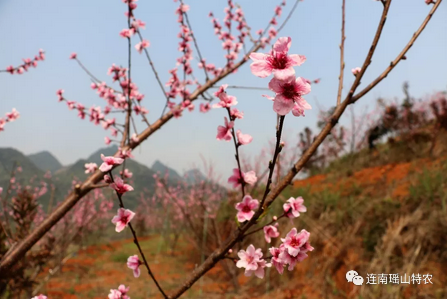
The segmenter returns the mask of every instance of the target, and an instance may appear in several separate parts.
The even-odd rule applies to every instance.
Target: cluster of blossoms
[[[56,92],[59,102],[66,101],[67,105],[70,110],[77,109],[79,118],[84,119],[88,116],[90,121],[96,125],[102,125],[103,128],[110,131],[112,137],[117,137],[119,132],[124,133],[118,128],[125,126],[117,123],[115,118],[105,118],[110,112],[128,112],[130,105],[132,111],[136,116],[141,115],[143,120],[147,121],[145,115],[150,112],[140,104],[145,96],[139,92],[136,84],[129,79],[128,74],[128,69],[123,67],[113,64],[108,70],[108,75],[112,76],[113,82],[118,82],[120,90],[117,90],[89,74],[93,82],[90,87],[97,92],[98,96],[106,101],[106,106],[103,108],[99,106],[93,106],[87,109],[83,104],[68,100],[64,96],[64,90],[60,89]],[[135,19],[133,12],[137,8],[136,0],[123,0],[128,6],[128,10],[125,14],[131,22],[129,28],[121,30],[121,36],[129,39],[141,29],[145,29],[145,22]],[[136,50],[140,53],[144,49],[150,45],[149,41],[142,39],[141,42],[135,45]],[[72,53],[69,58],[78,61],[77,53]],[[113,140],[108,137],[104,137],[105,144],[110,144]],[[133,134],[131,140],[137,142],[136,134]]]
[[[180,32],[177,36],[181,39],[178,49],[183,55],[177,59],[177,67],[168,71],[171,75],[166,85],[170,89],[166,94],[168,100],[167,106],[176,118],[181,117],[183,109],[193,110],[194,106],[189,100],[185,100],[191,94],[187,87],[190,85],[197,84],[197,79],[191,80],[185,77],[192,74],[193,70],[190,62],[193,58],[193,52],[191,44],[194,38],[192,30],[185,21],[186,14],[189,10],[189,6],[180,2],[178,7],[175,12],[178,16],[177,22],[180,24]],[[226,52],[225,57],[227,61],[225,68],[218,68],[212,63],[206,63],[205,59],[201,58],[198,64],[199,69],[204,69],[207,79],[209,74],[215,77],[220,76],[224,70],[234,67],[238,55],[244,47],[244,43],[247,36],[251,38],[250,29],[246,22],[243,11],[240,7],[236,8],[232,0],[228,0],[228,5],[225,9],[224,26],[222,26],[211,11],[209,15],[213,24],[215,33],[222,42],[222,47]],[[272,26],[268,31],[269,37],[262,37],[265,31],[259,30],[259,41],[263,47],[270,42],[277,34],[275,29]],[[275,8],[275,13],[269,24],[273,26],[277,25],[276,18],[281,16],[282,10],[282,6],[286,6],[284,0],[281,5]],[[200,105],[200,111],[204,113],[210,110],[211,106],[209,103],[203,104]],[[168,99],[174,99],[179,95],[183,100],[182,105],[177,105]],[[178,70],[178,65],[182,65],[183,79],[179,79]],[[234,26],[233,22],[237,23],[236,29],[238,32],[237,36],[231,33]],[[241,114],[238,118],[242,118]],[[238,71],[235,68],[234,72]]]
[[[244,14],[241,8],[234,10],[235,6],[232,0],[228,0],[228,6],[224,9],[225,15],[224,20],[224,25],[227,30],[225,31],[212,12],[208,13],[213,25],[215,33],[222,42],[222,49],[226,51],[225,58],[227,59],[227,63],[226,67],[229,68],[233,67],[234,63],[243,47],[245,38],[249,33],[249,29],[244,17]],[[213,64],[204,65],[205,60],[200,63],[199,68],[206,67],[207,71],[211,72],[217,77],[222,69],[216,69]],[[239,33],[237,37],[231,34],[233,21],[238,23],[236,29]]]
[[[177,58],[176,67],[170,70],[169,72],[171,76],[165,85],[169,88],[169,91],[165,93],[168,100],[167,106],[176,118],[181,117],[183,109],[187,109],[192,112],[195,106],[187,98],[189,97],[190,93],[188,86],[198,82],[195,80],[186,79],[186,75],[192,75],[193,71],[190,60],[193,60],[193,51],[191,45],[193,38],[191,29],[187,25],[185,21],[185,15],[188,10],[189,12],[189,6],[180,2],[175,12],[178,17],[177,22],[179,23],[180,31],[177,36],[180,40],[178,46],[178,50],[183,55]],[[179,107],[173,102],[168,99],[175,99],[178,95],[183,99],[182,103]],[[180,79],[177,73],[180,65],[182,66],[183,80]]]
[[[130,23],[130,27],[124,29],[120,31],[120,36],[124,38],[131,39],[133,35],[135,35],[141,29],[145,29],[145,22],[142,21],[135,18],[133,12],[136,8],[137,7],[136,0],[123,0],[124,3],[128,5],[128,11],[125,12],[125,16],[126,16],[133,21],[131,22]],[[150,46],[150,42],[148,40],[142,39],[140,42],[135,45],[135,49],[141,54],[143,50],[144,49]]]
[[[227,110],[230,120],[230,121],[224,116],[224,126],[218,126],[217,131],[216,139],[219,140],[231,141],[233,139],[236,146],[236,151],[241,145],[246,145],[252,142],[253,138],[250,134],[244,134],[238,129],[235,134],[234,125],[236,119],[242,119],[244,114],[236,108],[230,108],[238,103],[236,97],[229,95],[225,91],[228,85],[224,84],[213,94],[221,100],[212,106],[214,108],[223,108]],[[252,170],[244,173],[241,169],[237,168],[233,170],[233,175],[229,177],[228,182],[232,184],[235,189],[240,185],[244,186],[245,184],[254,185],[257,180],[256,173]]]
[[[304,116],[304,110],[311,109],[310,105],[301,97],[311,91],[311,81],[300,77],[296,78],[293,66],[298,66],[305,62],[306,58],[302,55],[288,54],[291,44],[290,37],[281,37],[275,44],[269,54],[253,53],[249,57],[254,61],[251,65],[251,70],[254,75],[264,78],[272,74],[274,75],[269,84],[269,89],[276,93],[274,97],[265,96],[274,101],[273,110],[279,115],[284,116],[290,112],[296,116]],[[273,264],[281,275],[288,264],[288,271],[293,270],[296,264],[307,258],[307,252],[314,249],[309,243],[310,233],[304,230],[298,233],[295,227],[281,241],[280,247],[270,247],[271,263],[267,263],[263,256],[262,250],[249,245],[246,251],[242,250],[238,252],[239,259],[236,266],[240,268],[245,268],[245,276],[254,275],[260,278],[264,278],[264,269]],[[237,104],[236,98],[225,93],[225,84],[215,94],[221,101],[212,107],[217,108],[226,108],[230,117],[230,121],[225,117],[225,125],[218,127],[217,139],[229,141],[233,139],[236,146],[236,157],[239,166],[238,153],[238,146],[252,142],[251,136],[238,132],[237,140],[234,131],[234,122],[236,118],[232,112],[231,107]],[[295,218],[307,210],[303,203],[302,197],[295,198],[291,197],[283,206],[284,214],[280,217],[273,217],[272,221],[263,227],[264,236],[267,243],[280,236],[277,220],[282,217]],[[237,220],[242,223],[251,220],[260,206],[260,202],[248,194],[243,197],[242,201],[234,205],[237,211]],[[246,183],[252,185],[258,180],[254,171],[245,173],[239,168],[233,170],[233,175],[227,180],[235,187],[242,185],[242,191]]]
[[[3,131],[4,131],[4,126],[7,122],[11,122],[16,120],[18,119],[20,115],[18,111],[14,108],[13,107],[12,111],[5,114],[6,115],[6,119],[0,118],[0,132]]]
[[[109,294],[108,297],[110,299],[130,299],[130,298],[127,294],[129,291],[130,286],[126,288],[125,285],[121,284],[118,288],[119,289],[111,289]]]
[[[30,67],[37,67],[38,61],[42,61],[45,60],[45,52],[41,49],[40,48],[39,53],[39,54],[34,57],[34,59],[29,58],[23,59],[22,59],[24,63],[16,67],[15,67],[11,65],[6,68],[6,72],[10,73],[11,74],[22,74],[25,72],[27,72]]]
[[[264,268],[274,266],[281,275],[288,264],[288,270],[292,271],[298,262],[300,262],[307,258],[307,252],[314,249],[309,242],[310,233],[303,229],[298,233],[296,228],[293,228],[286,236],[285,238],[281,238],[282,243],[277,247],[272,247],[268,250],[271,254],[271,264],[262,259],[263,254],[261,249],[255,249],[254,245],[249,245],[246,251],[242,250],[238,252],[239,259],[236,266],[240,268],[245,268],[245,275],[250,276],[253,274],[260,278],[264,278]],[[272,239],[279,237],[280,233],[277,228],[278,224],[276,221],[282,217],[294,218],[299,217],[300,213],[306,212],[307,210],[303,203],[304,201],[302,197],[294,198],[292,197],[283,205],[284,213],[280,218],[274,216],[271,223],[263,227],[265,239],[267,243],[271,243]],[[236,205],[238,222],[250,221],[259,205],[259,201],[248,196],[245,196],[242,202]],[[270,225],[275,222],[275,225]]]
[[[283,116],[287,114],[291,111],[294,116],[304,116],[304,111],[312,108],[302,96],[311,92],[311,81],[300,77],[296,78],[295,73],[294,66],[298,66],[305,62],[305,56],[296,54],[288,55],[291,44],[291,37],[280,37],[274,45],[270,53],[266,54],[260,53],[251,53],[250,58],[254,61],[250,66],[252,73],[260,78],[264,78],[273,73],[274,76],[269,83],[269,89],[275,93],[275,97],[265,96],[269,99],[274,101],[273,110],[280,115]]]
[[[107,156],[107,157],[101,154],[101,158],[104,162],[99,166],[99,170],[104,173],[110,173],[104,175],[104,182],[108,184],[113,189],[114,189],[120,198],[124,194],[129,191],[134,191],[133,187],[125,183],[122,178],[118,177],[112,178],[112,168],[123,163],[125,158],[133,157],[130,150],[125,151],[125,150],[120,149],[120,157]],[[111,222],[116,226],[115,230],[119,233],[125,229],[129,224],[131,220],[135,217],[135,213],[131,210],[120,207],[117,212],[117,215],[113,217]],[[127,266],[133,270],[134,277],[139,277],[140,273],[139,267],[142,263],[139,259],[137,255],[135,255],[128,258]],[[117,290],[111,290],[110,298],[130,298],[125,295],[128,290],[123,286]],[[97,167],[96,163],[85,163],[86,172],[96,171]],[[126,169],[121,173],[123,177],[132,177],[132,174]],[[119,297],[112,297],[117,296]]]
[[[106,101],[106,105],[104,109],[99,106],[93,106],[87,109],[83,104],[68,100],[64,96],[64,90],[61,89],[56,92],[59,102],[66,101],[67,105],[70,110],[76,109],[78,112],[78,118],[85,119],[87,115],[90,121],[96,125],[100,125],[106,130],[110,130],[111,136],[116,137],[120,131],[120,130],[115,118],[105,118],[112,110],[126,112],[129,106],[129,103],[133,103],[132,110],[136,115],[145,115],[149,113],[147,109],[140,105],[144,97],[144,94],[139,93],[138,88],[135,83],[131,82],[127,77],[127,69],[113,64],[108,70],[108,74],[111,75],[114,82],[118,81],[122,91],[118,91],[109,86],[105,82],[97,83],[91,83],[91,88],[97,91],[98,96]],[[105,143],[110,144],[112,140],[108,137],[105,137]],[[133,141],[137,142],[136,134],[133,134],[132,139]]]

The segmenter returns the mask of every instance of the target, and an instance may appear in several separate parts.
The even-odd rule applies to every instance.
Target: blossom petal
[[[277,52],[286,53],[287,53],[290,48],[291,44],[291,38],[289,37],[280,37],[275,43],[273,47],[273,50]]]
[[[293,108],[294,107],[294,103],[293,100],[288,99],[281,95],[282,94],[276,96],[274,101],[273,110],[280,115],[285,115],[290,112]]]

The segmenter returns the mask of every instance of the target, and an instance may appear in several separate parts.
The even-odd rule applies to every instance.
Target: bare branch
[[[401,60],[405,59],[405,55],[412,46],[422,32],[423,31],[435,12],[438,8],[442,1],[443,0],[438,0],[433,6],[431,10],[417,31],[415,32],[410,40],[398,56],[390,64],[382,74],[366,87],[352,98],[352,101],[356,101],[362,97],[367,93],[385,78],[388,77],[387,76]]]
[[[163,85],[157,71],[156,70],[152,60],[147,49],[146,48],[142,48],[145,53],[152,70],[159,85],[162,91],[163,95],[166,99],[166,101],[169,101],[169,97],[167,95]],[[139,30],[136,31],[139,37],[141,42],[143,41],[143,38]]]
[[[182,12],[185,17],[188,28],[189,26],[191,36],[192,38],[196,49],[201,63],[203,64],[204,62],[204,60],[202,56],[196,39],[191,26],[188,15],[186,12]],[[203,66],[204,71],[206,79],[207,82],[209,79],[209,77],[205,66]],[[180,1],[183,6],[183,0],[180,0]]]
[[[337,105],[340,105],[341,101],[343,85],[344,70],[345,66],[344,57],[344,43],[346,38],[345,35],[345,5],[346,0],[342,0],[342,25],[341,34],[340,55],[340,66],[339,83],[337,99]]]

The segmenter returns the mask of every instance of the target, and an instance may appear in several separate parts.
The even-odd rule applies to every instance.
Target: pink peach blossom
[[[117,215],[113,217],[112,222],[112,223],[116,225],[116,232],[120,232],[124,230],[124,228],[128,225],[135,215],[135,213],[130,210],[122,208],[118,208]]]
[[[251,143],[251,142],[253,139],[253,137],[251,135],[247,134],[242,134],[240,130],[237,130],[236,135],[237,135],[237,139],[239,144],[244,145]]]
[[[283,80],[278,80],[277,78],[273,78],[269,83],[269,89],[276,93],[274,100],[273,110],[280,115],[287,115],[293,108],[294,110],[301,109],[304,111],[304,109],[311,109],[311,107],[301,96],[307,94],[311,91],[311,85],[304,79],[300,77],[296,78],[293,74],[292,76],[288,77]],[[292,113],[297,117],[296,112]]]
[[[142,53],[142,50],[145,48],[149,47],[150,45],[149,41],[142,39],[144,40],[140,42],[135,45],[135,47],[139,53]]]
[[[300,216],[300,212],[303,213],[307,211],[307,209],[304,205],[304,200],[301,196],[296,198],[290,197],[287,201],[287,203],[284,203],[283,208],[285,213],[287,213],[287,217],[290,218],[295,218]]]
[[[235,105],[239,102],[236,101],[236,97],[228,95],[225,90],[227,88],[228,84],[224,84],[213,94],[216,96],[220,99],[220,102],[216,104],[213,105],[213,108],[227,108]]]
[[[286,263],[286,261],[282,259],[282,255],[281,255],[284,251],[285,249],[283,244],[281,244],[279,248],[271,247],[269,250],[272,255],[272,257],[271,261],[273,265],[277,269],[278,273],[282,275],[284,270],[284,266]]]
[[[70,56],[70,59],[76,59],[77,57],[77,53],[73,52]]]
[[[7,117],[9,122],[11,122],[19,118],[20,114],[14,107],[12,110],[12,112],[8,113],[6,113],[6,117]]]
[[[106,172],[110,171],[113,167],[115,165],[119,165],[123,163],[124,159],[111,156],[109,156],[105,157],[102,153],[101,155],[101,159],[104,161],[99,168],[101,172]]]
[[[85,171],[86,175],[88,173],[94,173],[97,169],[98,167],[96,163],[86,163],[84,166],[86,170]]]
[[[265,237],[265,239],[267,243],[271,243],[271,238],[277,238],[280,234],[278,231],[277,226],[271,225],[267,226],[266,225],[263,229]]]
[[[201,103],[200,106],[199,111],[200,109],[200,112],[204,113],[208,112],[211,108],[211,107],[209,103]]]
[[[245,275],[250,276],[253,274],[259,278],[263,279],[264,275],[264,268],[272,266],[264,261],[266,260],[261,259],[263,254],[260,248],[256,250],[253,245],[249,245],[246,251],[242,250],[238,251],[238,255],[240,259],[235,265],[239,268],[245,268]]]
[[[130,297],[126,295],[129,291],[130,287],[127,287],[126,289],[125,285],[121,284],[118,288],[118,290],[121,294],[122,298],[120,299],[130,299]]]
[[[218,126],[218,132],[216,138],[217,140],[221,140],[230,141],[232,138],[231,130],[234,126],[234,121],[228,122],[228,120],[225,116],[224,120],[225,122],[225,126]]]
[[[299,253],[295,256],[290,255],[288,251],[286,250],[282,251],[279,255],[279,259],[283,261],[284,263],[289,265],[288,270],[291,271],[293,270],[297,263],[302,261],[308,257],[307,252],[307,251],[311,251],[315,248],[309,245],[310,249],[311,250],[306,249],[300,250]]]
[[[110,299],[122,299],[122,294],[119,290],[113,289],[111,289],[109,294],[108,297]]]
[[[143,263],[139,260],[138,255],[133,255],[128,258],[127,263],[128,268],[132,269],[133,271],[134,277],[137,278],[140,276],[140,271],[139,266]]]
[[[301,250],[306,251],[312,251],[313,249],[314,248],[309,245],[305,245],[308,244],[310,233],[303,229],[300,233],[297,233],[297,229],[293,228],[286,236],[286,238],[282,238],[281,240],[283,243],[287,251],[292,257],[296,257]]]
[[[121,194],[123,194],[129,191],[133,191],[134,189],[133,187],[127,184],[125,184],[121,178],[117,177],[116,179],[115,177],[114,183],[111,183],[110,186],[112,188],[118,193]]]
[[[120,33],[120,36],[124,38],[130,38],[134,35],[135,31],[136,30],[132,28],[130,29],[125,28],[127,29],[123,29]]]
[[[246,173],[242,173],[242,177],[240,176],[240,172],[238,168],[234,168],[236,169],[233,169],[233,175],[229,177],[228,182],[228,183],[232,183],[234,188],[236,188],[242,183],[242,179],[245,183],[252,185],[258,180],[254,171],[250,171]]]
[[[59,91],[58,89],[56,93],[58,96],[58,98],[59,102],[63,100],[63,95],[64,91],[63,89],[59,89]]]
[[[39,295],[31,298],[34,299],[47,299],[47,296],[46,296],[42,294]]]
[[[231,117],[241,119],[243,119],[244,114],[241,110],[240,112],[237,108],[232,108],[230,111],[230,113]]]
[[[235,206],[238,211],[237,216],[238,221],[241,222],[248,221],[252,218],[255,213],[254,209],[257,209],[259,205],[259,201],[257,199],[253,199],[250,195],[245,195],[242,201],[242,202],[236,204]]]
[[[253,170],[245,173],[243,173],[243,178],[246,183],[250,185],[254,185],[256,183],[257,179],[255,172]]]
[[[137,20],[133,22],[132,23],[133,28],[140,29],[145,29],[145,24],[146,26],[145,22],[144,22],[140,20]]]
[[[298,66],[305,62],[305,56],[296,54],[288,55],[288,52],[291,45],[291,37],[280,37],[273,46],[273,50],[269,54],[259,53],[254,53],[250,54],[250,58],[254,61],[250,66],[252,73],[256,76],[263,78],[269,76],[272,72],[277,79],[283,80],[295,74],[294,66]]]

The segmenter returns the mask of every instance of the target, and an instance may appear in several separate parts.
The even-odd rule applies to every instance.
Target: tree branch
[[[346,0],[342,0],[342,23],[341,34],[340,55],[340,66],[339,83],[337,99],[337,105],[340,105],[341,101],[343,85],[344,71],[345,66],[344,57],[344,43],[346,38],[345,35],[345,4]]]
[[[398,56],[390,64],[382,74],[366,87],[352,98],[354,102],[361,98],[385,78],[388,77],[387,76],[402,59],[404,59],[405,55],[412,46],[422,32],[423,31],[435,12],[438,8],[442,1],[443,0],[438,0],[433,6],[431,10],[417,31],[415,32],[410,40]]]
[[[143,259],[143,262],[148,272],[148,273],[156,285],[158,289],[162,294],[164,298],[168,298],[159,284],[150,268],[150,267],[142,250],[138,240],[137,237],[136,233],[130,222],[128,223],[129,229],[130,229],[134,239],[134,242],[137,247],[140,254]],[[118,198],[120,208],[125,208],[122,199],[122,194],[121,194],[117,191],[116,190],[116,194]],[[114,180],[113,175],[111,170],[110,169],[109,174],[110,178],[112,182],[114,184]]]

